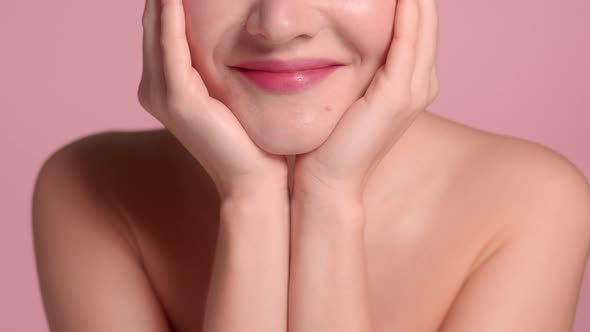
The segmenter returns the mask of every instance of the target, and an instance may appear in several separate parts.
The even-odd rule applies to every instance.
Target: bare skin
[[[181,0],[164,0],[161,7],[149,0],[144,15],[144,70],[138,95],[141,105],[171,130],[134,133],[109,133],[80,140],[60,150],[45,163],[37,182],[33,205],[33,222],[40,280],[50,326],[55,331],[194,331],[215,332],[254,331],[262,332],[489,331],[565,331],[571,327],[589,242],[590,197],[588,183],[576,168],[557,153],[538,145],[469,128],[424,111],[438,92],[435,65],[436,18],[435,1],[398,1],[395,10],[396,19],[391,48],[364,95],[350,105],[322,146],[287,160],[260,150],[261,145],[277,152],[321,139],[311,131],[335,120],[336,113],[329,112],[307,129],[299,128],[297,115],[316,116],[313,98],[292,97],[292,112],[283,102],[274,107],[255,101],[246,105],[260,105],[255,114],[231,97],[232,111],[209,94],[189,55]],[[253,12],[235,11],[233,20],[242,22],[242,13],[250,14],[245,31],[263,42],[278,43],[316,35],[322,19],[347,22],[344,9],[358,17],[392,7],[386,1],[367,2],[365,7],[328,6],[322,2],[264,2],[258,2]],[[217,48],[209,41],[232,41],[231,35],[218,33],[237,26],[200,16],[206,23],[204,36],[197,55]],[[351,23],[336,30],[363,50],[376,50],[351,30]],[[222,12],[231,2],[216,3],[192,2],[196,13]],[[249,98],[250,93],[228,73],[227,90]],[[357,63],[344,66],[340,74],[364,73],[372,68]],[[158,38],[157,17],[161,18],[162,34]],[[296,135],[282,139],[283,128]],[[281,114],[288,122],[271,120]],[[316,91],[319,103],[327,97]],[[204,73],[210,68],[197,61]],[[253,131],[268,119],[268,125]]]
[[[588,187],[582,176],[564,159],[557,154],[536,144],[485,132],[424,112],[389,153],[369,184],[364,201],[367,211],[366,242],[371,309],[376,331],[458,331],[465,327],[486,327],[493,331],[528,317],[503,316],[497,306],[548,314],[534,319],[552,326],[542,331],[556,331],[572,322],[589,244]],[[44,202],[52,203],[56,214],[70,215],[74,203],[79,220],[66,220],[34,225],[41,285],[50,323],[55,329],[76,326],[73,318],[65,322],[62,313],[77,312],[82,325],[83,314],[108,316],[125,331],[200,331],[215,246],[219,203],[214,184],[184,148],[165,130],[128,133],[107,133],[78,141],[66,148],[47,166],[35,193],[44,200],[35,206],[45,212]],[[526,234],[537,234],[539,229],[551,229],[551,238],[512,253],[516,260],[511,264],[494,266],[493,256],[506,244],[526,243]],[[552,266],[524,263],[544,257],[563,261],[563,272],[550,280],[534,280]],[[45,196],[49,189],[70,203],[58,204]],[[68,290],[87,293],[65,296],[64,285],[79,285]],[[499,273],[509,268],[511,278],[523,277],[511,283]],[[98,309],[83,311],[88,299]],[[466,288],[466,282],[472,279],[482,284]],[[544,293],[555,291],[548,304]],[[550,175],[554,181],[539,182]],[[522,327],[538,326],[527,321]],[[493,293],[502,293],[504,297],[494,298]],[[92,274],[85,278],[82,270]],[[546,306],[534,307],[539,301]],[[536,210],[526,208],[530,203]]]

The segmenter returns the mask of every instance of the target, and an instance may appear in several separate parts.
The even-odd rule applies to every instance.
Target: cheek
[[[220,11],[221,6],[210,4],[220,1],[185,1],[185,12],[187,37],[193,58],[199,58],[210,52],[214,46],[214,42],[222,32],[224,23],[220,20],[214,20],[211,18],[216,16],[216,13]]]
[[[215,64],[218,52],[224,52],[225,42],[232,40],[228,36],[228,31],[234,29],[236,22],[240,22],[239,15],[244,10],[243,6],[235,5],[235,0],[185,0],[186,25],[187,35],[193,65],[199,73],[207,86],[216,86],[220,84],[220,78],[215,69],[221,64]]]
[[[371,29],[366,36],[368,43],[372,49],[378,56],[380,63],[384,62],[387,55],[393,34],[393,30],[395,13],[395,2],[391,1],[378,1],[380,5],[377,8],[377,12],[373,14],[374,20],[370,25]]]
[[[356,50],[365,62],[370,62],[384,60],[388,50],[391,41],[394,23],[395,9],[396,1],[390,0],[355,0],[360,4],[344,7],[348,10],[344,12],[344,16],[339,20],[340,24],[340,29],[346,30],[350,40],[354,45]]]

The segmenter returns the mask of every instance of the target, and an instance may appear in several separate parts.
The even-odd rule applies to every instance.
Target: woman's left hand
[[[376,73],[364,96],[352,104],[345,113],[328,139],[317,150],[296,156],[294,167],[293,196],[332,197],[360,199],[366,183],[372,172],[413,121],[438,95],[438,80],[436,72],[436,63],[438,24],[438,17],[436,0],[397,0],[393,36],[385,63]]]

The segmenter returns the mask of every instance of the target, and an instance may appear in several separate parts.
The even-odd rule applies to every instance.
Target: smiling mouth
[[[276,72],[257,70],[252,70],[240,68],[236,69],[239,73],[259,88],[265,91],[275,93],[289,93],[302,91],[312,87],[323,80],[341,66],[329,66],[321,68],[286,72]]]
[[[277,72],[285,73],[290,72],[298,72],[316,69],[322,69],[328,67],[341,65],[343,64],[333,60],[317,58],[301,58],[297,59],[286,60],[268,59],[263,59],[246,61],[234,66],[241,69],[254,71]]]

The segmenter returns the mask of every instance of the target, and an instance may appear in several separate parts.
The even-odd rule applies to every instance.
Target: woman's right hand
[[[222,198],[234,195],[261,191],[261,186],[268,185],[274,189],[287,190],[288,165],[285,156],[274,155],[262,150],[252,141],[231,111],[221,102],[211,97],[197,70],[193,67],[186,34],[184,10],[182,0],[146,0],[142,21],[144,31],[143,40],[143,70],[138,92],[138,98],[141,106],[162,123],[185,147],[200,163],[213,179]]]

